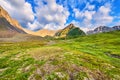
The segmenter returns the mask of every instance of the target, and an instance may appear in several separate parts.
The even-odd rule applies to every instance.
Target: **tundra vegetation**
[[[65,38],[59,39],[48,38],[46,39],[41,39],[37,40],[37,38],[25,41],[13,42],[15,41],[9,41],[3,42],[5,41],[0,42],[0,80],[119,80],[120,78],[120,31],[112,31],[114,32],[109,32],[96,34],[84,36],[81,36],[76,38],[64,39]]]

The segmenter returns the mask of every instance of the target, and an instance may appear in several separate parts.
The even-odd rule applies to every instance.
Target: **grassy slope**
[[[69,31],[67,35],[68,37],[77,36],[81,36],[85,35],[85,33],[77,27],[78,28],[74,28]]]
[[[113,32],[105,33],[92,35],[76,38],[77,39],[64,40],[42,41],[21,42],[14,43],[10,42],[1,42],[0,45],[0,80],[9,80],[7,79],[14,80],[28,80],[26,79],[32,80],[34,79],[39,80],[43,79],[52,80],[56,78],[58,80],[67,80],[71,79],[78,80],[82,80],[86,79],[93,80],[93,79],[98,80],[114,80],[112,79],[119,80],[120,78],[120,73],[119,75],[120,69],[120,39],[119,34],[120,36],[120,31],[117,31]]]

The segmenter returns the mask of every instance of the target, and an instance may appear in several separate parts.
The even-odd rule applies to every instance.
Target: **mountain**
[[[16,34],[20,33],[25,34],[26,32],[22,30],[22,28],[18,22],[17,20],[13,19],[9,16],[8,12],[6,11],[0,6],[0,37],[11,37],[15,35]]]
[[[93,30],[88,31],[87,34],[92,34],[99,33],[112,31],[116,30],[120,30],[120,26],[106,27],[108,26],[101,26],[99,27],[98,27]]]
[[[112,26],[113,30],[120,30],[120,26],[113,26],[113,28]]]
[[[69,24],[68,26],[63,29],[58,31],[59,32],[56,32],[55,36],[64,37],[68,34],[67,33],[72,29],[76,27],[72,24]]]
[[[77,27],[76,27],[72,29],[68,32],[67,36],[69,37],[76,36],[85,35],[85,34],[82,30]]]
[[[25,32],[32,35],[44,37],[47,36],[55,36],[53,35],[57,32],[56,31],[52,30],[43,29],[36,31],[36,32],[25,29],[24,30]]]
[[[66,27],[63,29],[56,32],[55,37],[60,37],[73,36],[85,35],[85,33],[79,28],[74,26],[74,24],[70,23],[72,24],[70,24]]]
[[[108,32],[112,30],[110,27],[105,26],[101,26],[96,28],[93,30],[97,33],[102,32]]]
[[[112,28],[105,26],[100,26],[98,27],[93,30],[88,31],[87,34],[93,34],[97,33],[106,32],[112,31]]]

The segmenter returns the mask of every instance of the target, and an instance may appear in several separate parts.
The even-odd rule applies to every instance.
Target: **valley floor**
[[[103,33],[80,37],[79,38],[63,40],[40,40],[32,41],[12,42],[0,42],[0,80],[120,80],[120,39],[119,34],[120,36],[120,31],[115,31],[113,32]]]

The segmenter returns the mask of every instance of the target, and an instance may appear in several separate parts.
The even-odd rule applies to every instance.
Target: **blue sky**
[[[68,25],[68,24],[72,23],[79,27],[85,31],[87,31],[96,27],[101,26],[109,26],[111,27],[116,25],[120,25],[120,8],[119,3],[120,5],[120,0],[0,0],[0,4],[4,9],[8,11],[8,12],[11,16],[19,21],[22,26],[30,30],[34,30],[35,31],[41,29],[47,29],[54,30],[61,29]]]

